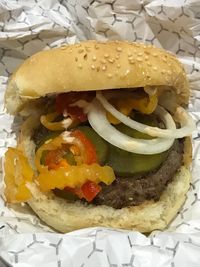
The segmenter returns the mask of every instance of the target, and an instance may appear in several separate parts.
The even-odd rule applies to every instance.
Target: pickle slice
[[[164,161],[168,154],[168,151],[163,152],[159,154],[147,155],[137,154],[125,151],[110,144],[109,145],[109,151],[108,156],[106,162],[106,164],[112,167],[117,175],[122,176],[131,176],[135,174],[141,173],[145,173],[153,170],[160,166],[160,164]],[[120,124],[115,127],[119,130],[119,131],[125,134],[134,138],[145,139],[152,139],[152,137],[131,128],[123,124]],[[154,124],[156,127],[155,122],[154,122],[150,124]]]
[[[54,189],[53,191],[55,195],[61,198],[63,198],[71,202],[73,202],[79,199],[78,196],[77,196],[73,193],[64,189],[62,190],[58,189]]]
[[[77,165],[73,154],[69,149],[68,151],[66,151],[65,155],[62,157],[67,160],[67,162],[71,165]]]
[[[62,131],[50,131],[45,135],[43,135],[45,136],[41,139],[36,148],[36,150],[46,142],[47,140],[52,139],[56,137],[62,133]]]
[[[113,168],[114,171],[117,175],[122,176],[131,176],[134,174],[143,173],[151,171],[157,168],[165,159],[168,153],[167,151],[159,154],[149,155],[134,154],[134,153],[127,152],[118,148],[114,146],[110,145],[109,148],[109,154],[107,159],[106,164]]]

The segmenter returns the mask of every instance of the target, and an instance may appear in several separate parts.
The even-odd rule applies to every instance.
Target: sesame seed
[[[104,54],[104,57],[107,58],[110,56],[108,54]]]
[[[117,59],[119,59],[119,54],[118,54],[114,57]]]
[[[97,45],[95,45],[95,49],[99,49],[99,46]]]
[[[149,56],[145,56],[145,60],[148,60],[149,58]]]
[[[139,62],[142,62],[143,60],[143,59],[139,57],[138,56],[136,60]]]
[[[93,65],[91,65],[91,69],[93,69],[94,71],[95,67],[94,65]]]
[[[162,61],[167,62],[167,59],[165,58],[162,59],[164,60]]]
[[[125,77],[126,76],[130,73],[130,70],[128,68],[125,73]]]
[[[133,60],[133,57],[129,57],[128,59],[129,61]]]
[[[141,52],[140,52],[136,55],[141,56],[144,54]]]
[[[107,65],[103,65],[102,68],[103,71],[105,71],[107,67],[105,66]]]
[[[117,64],[117,68],[120,68],[122,66],[119,64]]]
[[[164,74],[166,73],[166,70],[162,70],[161,73]]]
[[[153,65],[149,62],[147,62],[148,67],[149,66],[151,66]]]
[[[119,53],[120,51],[121,53],[122,49],[121,47],[117,47],[116,49]]]
[[[72,49],[70,49],[70,54],[72,51]]]
[[[35,57],[31,57],[30,60],[31,62],[35,62],[36,60],[36,58]]]
[[[172,73],[169,69],[167,72],[170,76]]]
[[[131,57],[132,55],[133,54],[129,52],[128,55],[128,57]]]
[[[156,57],[159,55],[157,53],[153,53],[153,56]]]
[[[155,66],[154,65],[153,70],[157,70],[157,67]]]
[[[96,59],[96,56],[93,56],[92,59],[94,61],[96,61],[97,57]]]
[[[82,69],[82,64],[78,64],[78,68]]]
[[[61,50],[66,50],[67,48],[66,44],[65,46],[64,44],[62,47],[61,45]]]
[[[109,77],[107,78],[111,78],[112,76],[112,74],[110,72],[107,76]]]
[[[130,64],[135,64],[135,60],[130,60]]]
[[[82,48],[81,48],[77,51],[80,53],[81,53],[85,50]]]
[[[114,59],[109,59],[107,60],[111,63],[114,63]]]

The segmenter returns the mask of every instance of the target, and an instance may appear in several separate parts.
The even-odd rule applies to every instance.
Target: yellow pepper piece
[[[56,122],[52,122],[60,115],[56,112],[52,112],[54,113],[50,113],[46,115],[42,115],[40,119],[41,122],[43,126],[44,126],[48,129],[53,131],[57,131],[66,129],[71,123],[72,122],[70,118],[66,119],[61,120],[63,121]]]
[[[8,202],[12,202],[12,203],[25,201],[31,198],[32,197],[31,193],[27,187],[26,188],[26,183],[28,182],[32,182],[33,178],[33,171],[29,164],[27,159],[23,154],[23,152],[16,148],[9,148],[6,153],[5,156],[4,168],[5,170],[5,179],[4,177],[6,187],[5,188],[5,196]]]
[[[139,100],[135,99],[129,99],[128,101],[128,105],[132,106],[132,108],[139,111],[144,114],[149,114],[153,113],[156,108],[158,103],[158,99],[156,94],[153,95],[148,97],[145,97]]]
[[[94,163],[95,164],[88,165],[84,164],[77,166],[71,166],[67,168],[60,168],[56,170],[45,171],[39,174],[39,175],[36,179],[38,182],[39,187],[42,191],[46,192],[53,189],[57,188],[59,189],[63,189],[66,187],[72,187],[70,188],[81,187],[86,181],[91,181],[96,183],[103,182],[108,185],[112,183],[114,181],[115,177],[114,172],[112,168],[108,166],[103,167],[98,164]]]
[[[69,165],[64,165],[57,169],[48,170],[48,166],[41,165],[41,158],[43,151],[51,150],[55,150],[59,148],[64,144],[68,144],[70,150],[70,146],[78,146],[80,149],[80,156],[77,157],[84,157],[84,148],[78,145],[80,142],[73,137],[68,136],[64,138],[63,133],[57,137],[44,144],[38,149],[36,153],[35,164],[36,167],[40,173],[36,179],[38,182],[39,188],[43,191],[48,191],[57,188],[62,189],[67,186],[73,188],[82,186],[85,182],[90,181],[97,182],[95,183],[104,182],[105,184],[109,184],[113,182],[115,178],[114,172],[112,168],[108,166],[103,167],[96,163],[89,165],[81,163],[75,166]],[[78,161],[75,154],[74,156],[76,161]],[[68,142],[68,137],[69,139],[72,142]],[[72,140],[69,138],[73,138]]]
[[[126,98],[114,100],[112,102],[114,106],[115,106],[117,110],[127,116],[130,114],[133,109],[139,111],[144,114],[151,114],[155,109],[157,105],[158,101],[157,95],[155,94],[151,96],[146,96],[142,98],[138,99],[134,99]],[[107,118],[109,121],[111,123],[115,125],[120,123],[120,121],[111,114],[108,111],[107,114]]]
[[[119,111],[125,115],[127,116],[131,113],[132,109],[132,106],[128,105],[127,106],[127,102],[121,101],[120,101],[116,103],[115,106],[117,109]],[[109,122],[115,125],[120,123],[120,121],[111,114],[112,113],[107,112],[107,118]]]

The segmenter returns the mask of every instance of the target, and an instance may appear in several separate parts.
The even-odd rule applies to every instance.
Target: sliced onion
[[[110,124],[108,120],[107,121],[106,111],[97,99],[94,99],[92,103],[90,104],[90,108],[88,114],[88,119],[90,124],[95,131],[104,139],[113,145],[129,152],[140,154],[155,154],[160,153],[169,149],[172,145],[174,141],[174,138],[169,139],[157,138],[151,140],[141,139],[136,139],[128,136],[120,132]],[[166,125],[168,121],[167,119]]]
[[[137,122],[136,121],[131,119],[120,112],[112,105],[111,105],[101,92],[97,92],[96,96],[106,110],[112,114],[112,115],[123,123],[131,128],[147,134],[154,137],[169,138],[182,138],[182,137],[191,135],[195,128],[195,124],[193,120],[189,115],[183,108],[179,106],[176,111],[175,116],[177,120],[181,124],[181,128],[177,130],[173,119],[171,115],[163,108],[159,106],[155,109],[155,114],[159,115],[162,119],[166,120],[167,118],[169,127],[165,127],[170,129],[161,129],[157,127],[153,127]],[[112,94],[109,94],[108,98],[112,98]],[[113,94],[115,98],[116,94],[115,95]],[[164,122],[166,125],[165,121]]]

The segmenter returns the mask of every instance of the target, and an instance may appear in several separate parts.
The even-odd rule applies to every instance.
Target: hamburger
[[[185,200],[191,177],[189,168],[191,161],[191,145],[190,136],[194,128],[194,123],[186,110],[189,98],[189,87],[184,68],[174,55],[150,45],[120,41],[99,42],[95,41],[87,41],[80,43],[40,52],[27,59],[13,74],[9,80],[5,96],[5,106],[9,113],[22,119],[16,148],[7,148],[4,164],[5,197],[8,202],[15,203],[26,202],[44,222],[58,231],[65,232],[86,227],[101,226],[135,230],[142,232],[150,232],[156,229],[164,229],[175,216]]]

